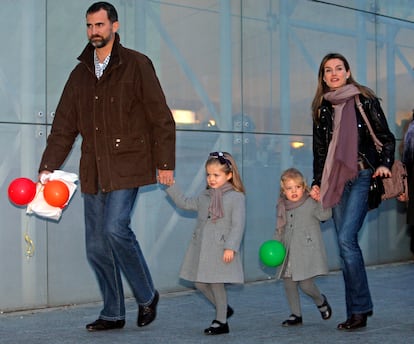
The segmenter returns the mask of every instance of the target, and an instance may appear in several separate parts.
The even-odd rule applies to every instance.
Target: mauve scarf
[[[309,196],[308,192],[305,192],[300,200],[299,200],[295,202],[289,200],[284,197],[280,197],[277,204],[277,214],[276,227],[278,234],[282,234],[284,230],[287,221],[286,218],[286,211],[294,209],[300,207],[306,201]]]
[[[324,208],[331,208],[339,203],[346,183],[356,177],[358,173],[357,163],[358,153],[358,136],[354,96],[361,93],[355,85],[349,84],[336,90],[328,92],[323,97],[333,104],[334,112],[333,136],[329,145],[321,182],[321,202]]]
[[[222,198],[224,193],[231,190],[235,190],[233,186],[230,182],[226,182],[224,185],[219,188],[212,188],[208,189],[208,192],[211,198],[209,208],[209,212],[211,215],[212,221],[216,221],[218,219],[223,217],[224,215]]]

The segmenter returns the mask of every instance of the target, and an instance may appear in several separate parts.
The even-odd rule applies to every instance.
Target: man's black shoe
[[[102,331],[106,330],[119,329],[123,328],[125,324],[125,320],[107,321],[109,320],[100,319],[98,319],[92,323],[86,325],[86,329],[89,331]]]
[[[158,291],[155,291],[155,295],[150,305],[146,306],[139,306],[138,317],[137,322],[137,326],[141,327],[145,326],[149,324],[156,318],[156,314],[157,306],[159,299],[159,295]]]

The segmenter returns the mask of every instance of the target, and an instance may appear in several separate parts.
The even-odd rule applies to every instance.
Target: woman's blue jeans
[[[86,252],[88,260],[95,273],[102,296],[104,305],[99,318],[111,321],[125,319],[125,311],[124,294],[121,276],[121,271],[127,279],[137,303],[144,306],[150,304],[155,294],[153,283],[148,267],[135,235],[130,227],[131,215],[138,193],[138,188],[118,190],[107,193],[99,191],[96,195],[90,194],[84,194],[84,203],[86,238]]]
[[[360,314],[372,311],[373,306],[369,289],[363,256],[358,241],[358,234],[362,226],[368,210],[368,195],[370,180],[372,173],[370,169],[359,171],[358,177],[354,180],[346,184],[339,204],[333,208],[333,217],[336,229],[340,255],[342,262],[342,269],[345,286],[346,308],[348,319],[353,314]]]

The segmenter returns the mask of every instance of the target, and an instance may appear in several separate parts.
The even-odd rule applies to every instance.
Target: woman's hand
[[[374,178],[378,176],[385,178],[391,177],[392,175],[391,171],[386,167],[384,166],[379,166],[375,171],[373,175],[371,176]]]
[[[311,198],[315,199],[314,200],[319,202],[320,200],[320,187],[317,185],[313,185],[309,194]]]
[[[233,261],[235,253],[233,250],[229,249],[225,249],[224,252],[223,256],[223,260],[225,263],[229,263]]]

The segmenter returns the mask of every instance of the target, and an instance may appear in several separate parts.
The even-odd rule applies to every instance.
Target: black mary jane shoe
[[[91,323],[86,325],[86,329],[91,332],[96,331],[101,331],[108,330],[119,329],[123,328],[125,324],[125,320],[108,321],[108,320],[101,319],[97,319],[97,320]]]
[[[289,326],[293,326],[302,325],[302,318],[301,316],[297,316],[293,314],[291,314],[288,319],[282,322],[282,326],[287,327]]]
[[[367,313],[363,313],[361,314],[352,314],[350,318],[348,318],[345,322],[338,324],[337,328],[340,330],[354,330],[359,328],[366,327],[368,314]]]
[[[221,323],[220,321],[214,320],[213,321],[210,327],[204,330],[204,334],[207,335],[217,335],[229,333],[229,327],[227,323]]]
[[[234,312],[233,308],[228,305],[227,307],[227,311],[226,315],[227,319],[231,317],[234,313]]]
[[[156,318],[157,310],[157,306],[159,299],[159,295],[158,291],[155,291],[155,295],[151,303],[147,306],[139,306],[137,325],[138,327],[142,327],[150,324]]]
[[[319,306],[317,306],[321,314],[322,319],[327,320],[331,317],[332,313],[332,311],[331,307],[328,302],[326,296],[323,294],[321,294],[324,300],[324,302]],[[320,309],[325,308],[327,309],[323,311]]]

